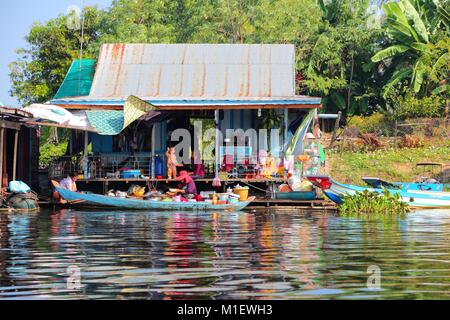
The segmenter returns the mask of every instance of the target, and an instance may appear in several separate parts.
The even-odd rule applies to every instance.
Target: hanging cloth
[[[303,153],[304,144],[304,140],[307,132],[313,120],[316,110],[314,109],[309,111],[309,112],[304,118],[301,124],[298,128],[291,141],[285,153],[285,156],[295,155],[299,155]]]
[[[117,135],[119,134],[135,121],[145,115],[151,118],[151,113],[158,113],[158,108],[149,103],[134,96],[129,96],[124,105],[123,111],[103,111],[95,110],[86,112],[90,124],[97,129],[100,135]]]

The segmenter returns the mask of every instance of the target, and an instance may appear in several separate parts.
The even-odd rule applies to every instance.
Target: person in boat
[[[76,182],[78,178],[78,174],[74,172],[64,179],[60,181],[60,187],[74,192],[78,192]]]
[[[176,180],[180,182],[180,193],[187,195],[190,195],[197,196],[197,190],[196,185],[194,180],[191,176],[187,171],[181,171],[176,179]]]
[[[67,177],[61,180],[59,184],[55,181],[52,182],[55,187],[56,185],[60,187],[71,191],[78,192],[76,182],[78,178],[78,176],[75,172],[73,173],[72,173]],[[60,203],[61,204],[65,204],[67,203],[56,190],[53,193],[53,199]]]

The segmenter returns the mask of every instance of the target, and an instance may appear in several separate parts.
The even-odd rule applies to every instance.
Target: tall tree
[[[366,0],[331,0],[326,2],[319,1],[322,12],[322,21],[319,32],[306,68],[303,72],[302,78],[306,78],[302,82],[304,92],[322,96],[324,104],[329,111],[342,111],[346,114],[363,113],[368,111],[369,106],[374,106],[378,104],[377,97],[377,80],[373,74],[370,59],[374,44],[379,36],[379,29],[373,24],[368,23],[369,19],[373,14],[370,10],[370,2]]]
[[[63,15],[51,20],[44,24],[39,23],[35,23],[26,37],[28,47],[16,50],[19,56],[18,60],[10,64],[10,77],[12,84],[11,94],[16,97],[24,105],[36,102],[44,102],[48,100],[55,94],[63,80],[73,59],[78,59],[81,41],[80,24],[74,23],[73,19],[79,19],[79,17],[74,17],[70,15]],[[98,22],[98,10],[94,7],[88,7],[84,8],[85,26],[83,41],[85,47],[89,46],[97,38]]]

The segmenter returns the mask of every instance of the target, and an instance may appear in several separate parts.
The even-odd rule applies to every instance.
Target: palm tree
[[[390,2],[383,5],[383,10],[386,15],[386,31],[390,40],[389,46],[376,53],[371,60],[375,62],[382,62],[387,69],[391,69],[392,75],[383,89],[383,96],[386,97],[391,90],[395,88],[397,84],[409,79],[411,88],[417,93],[423,88],[428,92],[432,85],[436,86],[435,93],[445,91],[449,88],[446,83],[442,86],[442,82],[446,77],[446,65],[449,59],[448,48],[449,41],[448,34],[448,14],[444,8],[431,0],[401,0],[397,2]],[[431,36],[436,36],[440,32],[444,32],[445,37],[435,42],[430,41]],[[435,5],[435,11],[429,8]]]

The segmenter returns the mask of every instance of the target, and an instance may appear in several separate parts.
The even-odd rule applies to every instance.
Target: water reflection
[[[299,212],[270,214],[234,213],[84,212],[65,210],[29,215],[0,213],[0,299],[100,299],[107,298],[130,299],[250,299],[367,298],[450,298],[450,212],[443,210],[417,212],[403,218],[373,219],[343,218],[320,212]],[[373,291],[367,289],[368,265],[378,265],[382,271],[381,290]],[[77,291],[67,287],[69,266],[80,267],[82,288]]]

